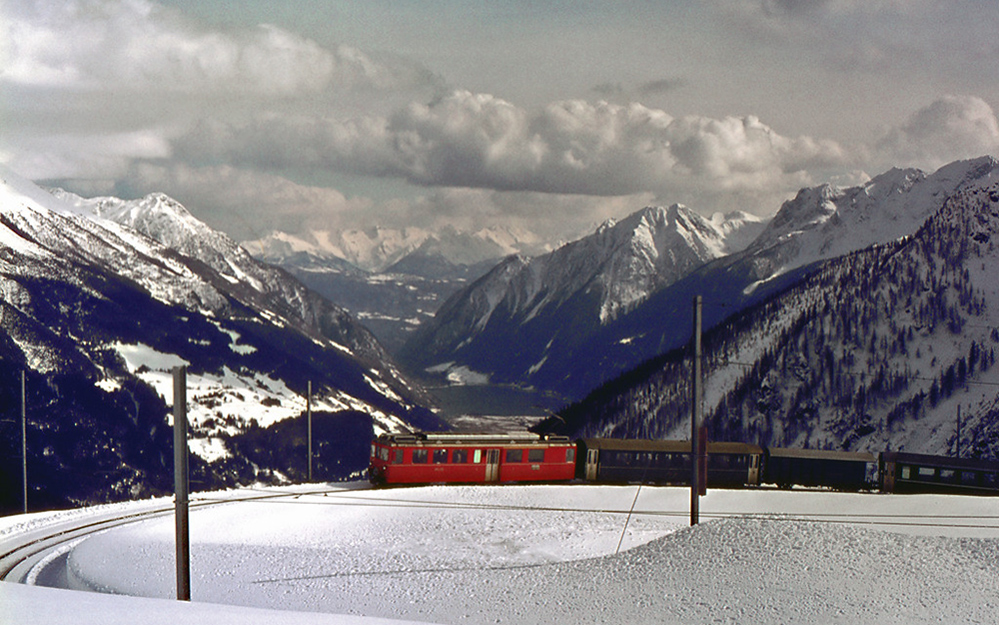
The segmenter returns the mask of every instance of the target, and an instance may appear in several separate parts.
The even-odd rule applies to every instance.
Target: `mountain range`
[[[895,171],[887,175],[896,182],[880,196],[896,198],[907,191],[943,201],[912,234],[828,260],[796,284],[729,318],[704,334],[705,420],[711,440],[738,440],[780,446],[845,450],[905,449],[917,452],[985,458],[999,458],[999,369],[994,365],[999,342],[999,284],[995,272],[999,257],[999,163],[991,158],[951,165],[930,177]],[[585,436],[688,438],[690,429],[690,349],[681,347],[649,361],[601,387],[541,426],[542,430]],[[849,191],[825,198],[855,205],[874,195]],[[918,187],[929,182],[947,193],[921,193]]]
[[[540,428],[572,434],[684,438],[689,425],[688,357],[692,297],[704,299],[706,406],[712,439],[839,449],[903,448],[936,453],[951,449],[996,457],[999,369],[993,367],[999,339],[999,283],[992,277],[999,255],[999,160],[987,157],[952,163],[932,173],[896,168],[855,187],[818,186],[803,189],[767,221],[740,213],[705,218],[682,206],[648,207],[543,254],[488,257],[516,245],[451,231],[416,241],[379,270],[364,269],[323,249],[277,235],[269,237],[270,255],[301,275],[267,264],[162,193],[134,200],[84,198],[60,190],[46,191],[0,168],[0,357],[11,374],[0,380],[0,506],[11,510],[20,499],[20,370],[26,376],[30,501],[53,507],[168,492],[172,471],[170,412],[173,366],[187,366],[193,478],[202,488],[302,478],[305,471],[305,411],[314,411],[319,479],[345,479],[363,471],[373,433],[449,426],[427,407],[434,401],[403,370],[458,381],[547,391],[574,402]],[[380,315],[397,329],[392,352],[368,328]],[[306,278],[332,286],[328,298],[308,287]],[[339,302],[350,298],[353,279],[356,316]],[[396,237],[384,231],[365,234],[368,242]],[[957,411],[964,412],[961,433],[952,425]]]
[[[691,336],[691,302],[695,295],[703,296],[705,329],[793,285],[819,268],[823,261],[912,234],[955,193],[991,183],[999,167],[993,158],[955,162],[929,174],[913,169],[888,171],[859,186],[845,188],[828,185],[802,189],[795,198],[786,201],[768,224],[755,223],[759,233],[742,251],[718,245],[719,238],[682,208],[648,209],[547,255],[530,259],[512,258],[458,293],[442,306],[432,322],[421,326],[399,355],[410,367],[434,370],[462,367],[496,383],[513,384],[556,392],[571,400],[582,398],[593,389],[653,357],[686,343]],[[670,242],[663,248],[655,247],[655,241]]]
[[[668,208],[650,206],[619,221],[604,222],[592,235],[564,245],[551,253],[530,258],[518,254],[507,258],[486,275],[448,299],[430,322],[422,324],[400,353],[400,358],[413,368],[448,372],[462,367],[478,372],[493,382],[536,386],[552,355],[583,345],[601,328],[610,325],[650,297],[710,261],[737,252],[763,230],[766,221],[744,213],[718,214],[708,219],[679,204]],[[565,391],[556,385],[552,390]]]
[[[317,231],[302,235],[274,232],[262,238],[241,243],[259,260],[282,267],[312,289],[340,305],[367,326],[390,353],[397,353],[420,324],[431,318],[445,299],[488,271],[505,256],[516,253],[535,254],[549,251],[549,247],[535,235],[522,229],[508,228],[484,228],[474,232],[461,232],[449,225],[437,231],[418,228],[395,229],[376,227],[365,230],[348,230],[340,232]]]
[[[169,424],[173,366],[187,366],[193,478],[206,487],[298,476],[307,461],[303,446],[307,386],[311,383],[318,427],[333,431],[316,452],[325,479],[342,479],[363,469],[372,432],[444,425],[426,408],[426,395],[401,375],[373,335],[342,309],[302,285],[288,273],[256,260],[229,238],[206,227],[178,203],[158,193],[130,202],[107,197],[88,200],[60,191],[50,193],[6,170],[0,170],[0,354],[8,374],[0,383],[6,432],[2,437],[0,497],[5,505],[19,500],[20,450],[12,423],[20,423],[19,371],[26,372],[30,501],[54,506],[161,491],[170,485],[172,456]],[[276,458],[263,442],[299,448],[295,457]]]

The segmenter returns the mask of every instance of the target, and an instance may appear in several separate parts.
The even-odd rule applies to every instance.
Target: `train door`
[[[761,482],[759,482],[760,454],[750,454],[749,470],[747,478],[747,485],[757,485]]]
[[[880,468],[881,474],[881,491],[891,493],[895,492],[896,470],[896,463],[893,458],[886,457],[887,453],[881,456]]]
[[[499,480],[499,473],[500,449],[488,449],[486,453],[485,482],[494,482]]]
[[[585,467],[585,479],[588,480],[593,481],[597,479],[597,473],[599,453],[599,449],[588,449],[587,452]]]

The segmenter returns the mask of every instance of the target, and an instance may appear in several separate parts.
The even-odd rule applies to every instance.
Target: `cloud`
[[[54,133],[42,136],[21,136],[7,139],[6,146],[11,152],[6,159],[7,164],[21,175],[33,179],[70,178],[88,178],[107,181],[127,174],[130,166],[138,159],[158,159],[167,157],[173,152],[169,140],[154,129],[133,131],[75,134]]]
[[[533,113],[488,94],[456,91],[431,103],[409,105],[389,117],[358,120],[265,118],[244,126],[216,123],[195,131],[176,144],[177,154],[195,161],[216,161],[276,168],[316,167],[374,176],[401,177],[416,185],[535,191],[545,193],[614,196],[648,192],[689,198],[726,194],[787,193],[808,180],[808,167],[828,167],[847,162],[847,151],[833,141],[781,135],[755,117],[713,119],[693,116],[675,118],[664,111],[635,103],[623,105],[575,100],[555,103]]]
[[[184,164],[136,162],[112,191],[120,197],[137,197],[152,189],[163,192],[178,200],[208,224],[242,240],[258,238],[273,230],[298,232],[321,228],[332,228],[354,224],[350,216],[364,213],[372,208],[373,203],[367,198],[348,198],[335,189],[298,184],[281,176],[227,166],[193,167]],[[75,185],[71,181],[67,186],[72,190]]]
[[[916,112],[901,126],[892,129],[874,146],[880,161],[894,165],[908,165],[928,169],[933,169],[955,160],[980,156],[988,154],[999,155],[999,122],[992,107],[981,98],[965,95],[943,97]]]
[[[4,66],[0,78],[6,84],[41,86],[71,90],[113,89],[126,93],[147,91],[192,93],[202,95],[224,92],[231,97],[242,93],[277,97],[364,87],[386,89],[427,80],[429,74],[409,64],[386,65],[346,45],[330,51],[313,41],[269,24],[231,33],[204,29],[175,12],[147,0],[66,0],[59,2],[25,0],[5,8]]]
[[[152,189],[166,193],[182,203],[199,218],[239,240],[256,240],[274,230],[293,233],[369,228],[374,225],[392,228],[420,227],[433,229],[450,226],[466,231],[475,231],[487,226],[522,228],[547,240],[572,240],[588,233],[606,219],[627,214],[654,201],[650,194],[608,197],[598,196],[559,195],[531,192],[501,192],[484,189],[440,187],[411,198],[395,198],[379,201],[364,197],[348,197],[334,189],[297,183],[282,176],[227,166],[194,167],[182,164],[138,162],[115,184],[94,187],[92,180],[55,180],[50,183],[87,196],[110,195],[137,197]]]
[[[930,76],[945,81],[953,77],[956,67],[959,74],[971,71],[969,65],[979,61],[983,53],[995,61],[994,20],[983,16],[983,5],[975,0],[717,0],[711,4],[719,24],[730,33],[737,54],[752,54],[760,49],[776,50],[782,59],[798,64],[807,59],[813,59],[826,68],[840,73],[851,74],[860,72],[880,75],[883,81],[889,76],[904,76],[917,82]]]
[[[417,64],[391,55],[370,55],[348,46],[324,47],[314,41],[270,24],[225,30],[207,28],[152,0],[20,0],[3,3],[0,38],[0,116],[6,121],[0,147],[9,163],[31,178],[116,177],[135,159],[170,158],[171,140],[186,133],[205,112],[226,120],[244,119],[269,111],[312,118],[321,112],[346,111],[361,105],[374,112],[437,91],[441,79]]]
[[[647,82],[639,86],[639,93],[644,96],[660,95],[672,92],[686,85],[687,81],[683,79],[666,78]]]

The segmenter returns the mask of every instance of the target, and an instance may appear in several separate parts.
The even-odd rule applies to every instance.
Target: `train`
[[[421,432],[379,435],[372,441],[368,477],[374,485],[407,485],[452,483],[475,484],[584,482],[614,484],[644,484],[690,486],[692,469],[690,441],[604,438],[571,439],[567,437],[526,432],[500,433]],[[747,443],[708,441],[706,447],[706,488],[744,488],[770,485],[782,488],[802,487],[861,492],[910,493],[942,493],[987,495],[999,495],[999,462],[913,453],[901,451],[858,452],[770,447]]]

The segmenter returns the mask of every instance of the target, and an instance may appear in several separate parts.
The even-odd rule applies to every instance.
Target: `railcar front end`
[[[573,479],[575,473],[576,447],[568,438],[557,436],[542,436],[531,433],[494,434],[482,433],[446,433],[384,434],[373,440],[368,479],[376,484],[488,483],[507,482],[567,481]]]

